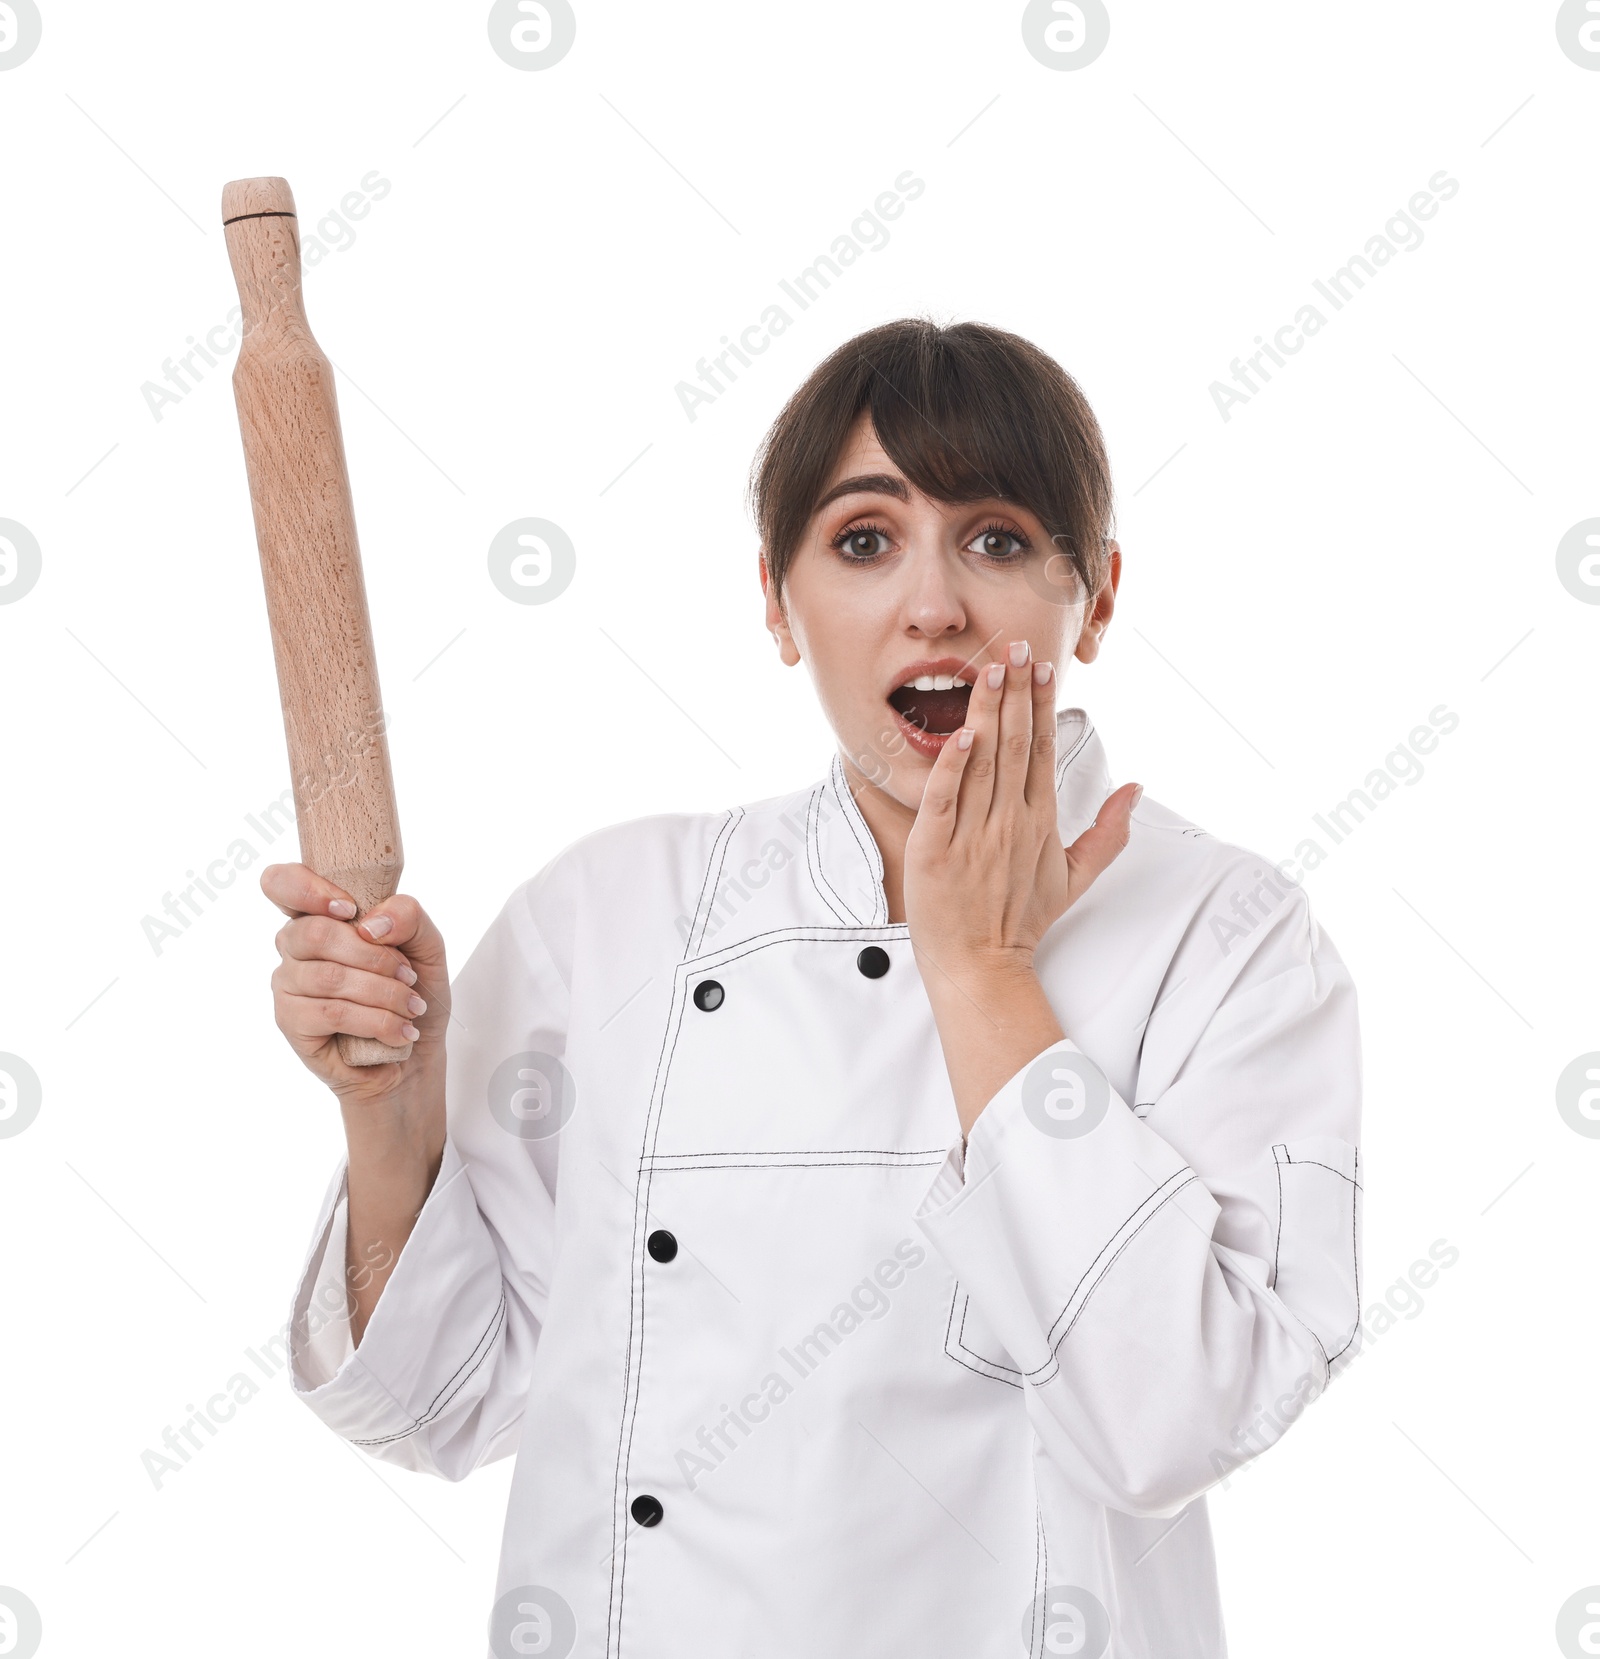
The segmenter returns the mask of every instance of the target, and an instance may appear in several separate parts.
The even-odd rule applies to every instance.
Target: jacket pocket
[[[1331,1375],[1354,1357],[1359,1321],[1359,1249],[1362,1193],[1359,1151],[1355,1144],[1333,1137],[1317,1137],[1273,1145],[1280,1204],[1271,1283],[1282,1301],[1313,1332],[1323,1351]]]
[[[944,1348],[946,1355],[970,1371],[1021,1389],[1023,1374],[999,1341],[958,1280],[954,1285],[947,1321]]]

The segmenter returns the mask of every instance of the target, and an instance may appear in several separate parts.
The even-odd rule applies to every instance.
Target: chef
[[[1225,1645],[1205,1491],[1278,1440],[1357,1351],[1360,1258],[1359,1051],[1353,985],[1300,890],[1261,857],[1212,836],[1113,776],[1097,725],[1059,696],[1062,667],[1095,660],[1111,622],[1121,567],[1101,433],[1076,383],[1036,346],[995,328],[907,319],[862,334],[823,362],[777,418],[752,476],[768,627],[783,663],[807,665],[839,746],[823,776],[787,795],[722,812],[648,817],[585,836],[516,889],[452,983],[441,937],[415,898],[397,894],[356,925],[350,896],[300,865],[273,866],[262,886],[286,914],[273,981],[279,1027],[340,1102],[348,1147],[319,1215],[291,1316],[294,1389],[333,1431],[379,1459],[456,1481],[491,1459],[516,1457],[488,1643],[490,1654],[626,1659],[799,1659],[799,1655],[1221,1659]],[[415,1044],[403,1065],[345,1067],[335,1032]]]

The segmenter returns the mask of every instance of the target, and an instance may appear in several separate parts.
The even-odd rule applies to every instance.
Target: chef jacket
[[[514,892],[456,978],[447,1041],[447,1136],[437,1177],[355,1351],[344,1310],[345,1168],[335,1171],[293,1304],[293,1388],[335,1432],[379,1459],[453,1480],[515,1453],[489,1650],[612,1659],[1081,1655],[1086,1659],[1217,1659],[1226,1652],[1204,1491],[1275,1441],[1357,1352],[1360,1265],[1359,1054],[1354,986],[1302,893],[1267,863],[1143,797],[1125,850],[1040,942],[1035,968],[1067,1036],[1018,1071],[983,1108],[964,1147],[936,1027],[906,928],[888,921],[880,854],[836,760],[823,780],[795,793],[722,813],[647,817],[582,838]],[[1058,824],[1065,845],[1090,825],[1112,786],[1100,738],[1081,708],[1058,714]]]

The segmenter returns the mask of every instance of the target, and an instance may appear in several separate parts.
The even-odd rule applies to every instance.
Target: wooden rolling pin
[[[349,893],[363,914],[395,891],[404,864],[377,671],[331,364],[310,332],[303,306],[301,258],[293,194],[284,178],[266,177],[229,182],[221,197],[225,236],[243,313],[242,343],[233,376],[288,746],[302,862]],[[405,1059],[412,1046],[392,1048],[371,1038],[338,1035],[342,1059],[355,1067]]]

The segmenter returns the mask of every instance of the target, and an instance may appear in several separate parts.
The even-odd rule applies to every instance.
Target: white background
[[[1597,513],[1594,164],[1600,82],[1559,50],[1555,3],[1113,3],[1109,49],[1073,73],[1034,60],[1013,4],[579,5],[577,45],[559,66],[521,73],[490,50],[485,6],[45,4],[41,47],[1,79],[0,516],[24,523],[43,549],[38,585],[0,612],[6,898],[0,1041],[43,1081],[37,1121],[0,1142],[0,1576],[41,1608],[45,1653],[476,1653],[491,1598],[509,1463],[453,1487],[371,1462],[331,1435],[245,1357],[279,1330],[340,1139],[335,1107],[277,1036],[267,989],[278,917],[245,875],[157,954],[142,923],[287,786],[287,765],[227,357],[156,420],[141,389],[236,303],[218,213],[225,180],[275,172],[292,181],[306,233],[373,169],[393,187],[305,279],[312,327],[341,372],[340,393],[408,855],[406,885],[438,917],[458,966],[508,892],[578,834],[621,818],[763,798],[821,774],[831,742],[802,673],[783,671],[761,623],[744,474],[763,429],[815,362],[856,331],[906,313],[988,321],[1035,339],[1077,376],[1106,429],[1127,571],[1106,653],[1064,685],[1100,724],[1114,772],[1222,837],[1284,859],[1311,833],[1332,850],[1307,887],[1358,981],[1364,1018],[1367,1306],[1443,1238],[1460,1257],[1281,1444],[1212,1499],[1233,1654],[1556,1653],[1556,1610],[1600,1575],[1593,1507],[1599,1146],[1556,1112],[1557,1075],[1600,1042],[1595,993],[1595,651],[1600,612],[1557,581],[1557,542]],[[689,421],[674,391],[909,168],[927,189],[726,393]],[[1443,168],[1460,190],[1259,394],[1222,419],[1209,391]],[[576,580],[550,605],[512,604],[487,579],[490,537],[526,515],[554,519],[577,545]],[[1337,847],[1314,826],[1442,704],[1460,725]],[[241,1370],[263,1390],[158,1489],[141,1454]]]

